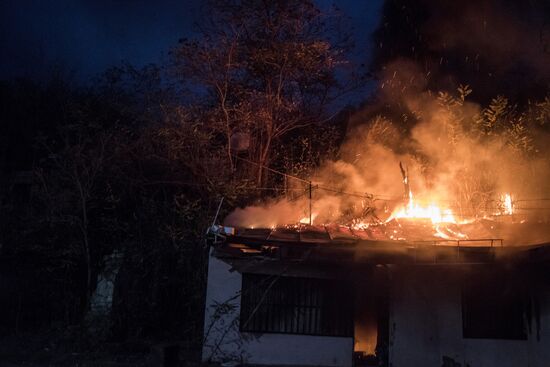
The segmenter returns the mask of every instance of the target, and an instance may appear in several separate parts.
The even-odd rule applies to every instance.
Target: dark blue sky
[[[57,66],[73,72],[76,80],[86,81],[106,68],[127,61],[137,66],[164,61],[169,48],[176,44],[178,39],[192,34],[192,28],[201,4],[201,0],[81,0],[0,0],[0,42],[2,56],[0,60],[0,79],[23,76],[40,79]],[[359,58],[368,58],[369,36],[378,23],[383,0],[316,0],[320,7],[325,7],[334,3],[350,17],[355,31],[355,38],[358,48]]]

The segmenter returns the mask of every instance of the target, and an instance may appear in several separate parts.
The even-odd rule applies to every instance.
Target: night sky
[[[201,5],[201,0],[161,0],[157,1],[137,0],[88,0],[84,1],[66,0],[1,0],[0,5],[0,41],[3,56],[0,60],[0,79],[9,79],[17,77],[27,77],[40,80],[50,75],[52,70],[58,68],[71,74],[76,81],[86,82],[106,68],[125,61],[139,67],[149,63],[161,63],[166,60],[168,51],[180,38],[192,36],[193,26]],[[351,17],[357,49],[353,59],[368,61],[369,37],[379,21],[382,0],[357,1],[351,0],[332,1],[328,0],[317,0],[321,9],[333,3]]]

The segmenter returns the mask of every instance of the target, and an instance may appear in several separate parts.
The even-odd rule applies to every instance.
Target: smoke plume
[[[434,62],[419,62],[418,55],[389,54],[382,58],[379,53],[375,61],[387,60],[379,70],[379,88],[373,97],[350,119],[346,138],[340,149],[339,160],[324,162],[310,179],[314,188],[312,208],[315,223],[351,223],[358,220],[367,222],[387,219],[395,207],[403,204],[403,198],[407,196],[399,166],[400,162],[407,168],[411,191],[420,202],[433,202],[451,209],[458,218],[483,218],[499,213],[502,195],[511,194],[516,204],[516,220],[544,221],[549,213],[529,207],[532,199],[550,197],[550,163],[546,142],[550,120],[550,98],[537,102],[537,96],[519,108],[514,99],[499,97],[509,91],[508,81],[495,83],[493,90],[484,84],[481,94],[491,93],[492,99],[481,105],[475,87],[468,86],[472,59],[502,77],[519,67],[527,73],[538,77],[537,82],[550,80],[550,60],[536,37],[540,19],[537,12],[506,13],[507,7],[494,8],[495,4],[506,5],[509,1],[482,1],[477,5],[453,5],[424,0],[417,7],[430,9],[430,17],[416,25],[421,35],[423,55],[464,56],[463,66],[458,58],[453,57],[457,73],[453,73],[450,65],[428,69]],[[281,199],[263,206],[238,209],[226,218],[227,225],[272,227],[278,225],[295,223],[308,216],[310,202],[303,196],[296,200]],[[532,89],[524,81],[518,87],[523,94]],[[487,80],[476,75],[474,85],[482,84]],[[441,88],[433,84],[439,81]]]

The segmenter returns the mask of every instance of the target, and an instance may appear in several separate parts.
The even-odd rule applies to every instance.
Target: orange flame
[[[422,206],[415,202],[411,191],[409,193],[409,200],[406,206],[400,206],[391,214],[387,221],[397,218],[424,219],[430,219],[432,223],[456,223],[456,221],[452,210],[448,209],[442,209],[434,203],[427,206]]]
[[[310,217],[308,216],[302,217],[299,221],[300,224],[310,224]],[[311,216],[311,223],[312,225],[314,221],[318,214],[319,213],[312,213]]]
[[[512,199],[511,195],[509,193],[505,193],[507,194],[501,195],[501,201],[503,209],[503,214],[510,215],[512,215],[514,211]]]

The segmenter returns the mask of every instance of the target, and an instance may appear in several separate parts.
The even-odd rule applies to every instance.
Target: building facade
[[[314,239],[302,234],[299,241],[284,239],[263,239],[250,235],[229,235],[212,247],[209,266],[204,331],[203,361],[248,365],[328,366],[484,366],[548,366],[550,362],[550,286],[547,266],[550,252],[547,245],[507,248],[484,244],[455,246],[434,244],[419,246],[406,243],[388,243],[368,241],[341,241]]]

